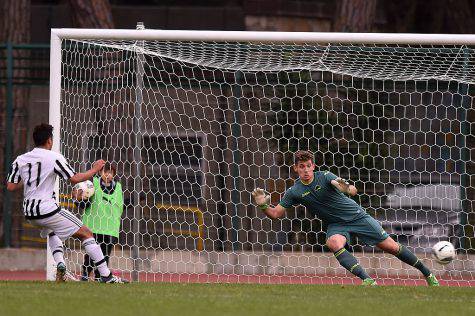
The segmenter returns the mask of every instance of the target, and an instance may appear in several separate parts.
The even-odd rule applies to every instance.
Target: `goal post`
[[[61,98],[61,39],[52,30],[50,40],[50,76],[49,99],[49,124],[53,126],[55,137],[53,137],[53,144],[52,151],[61,152],[60,140],[61,122],[61,104],[60,106]],[[56,271],[55,270],[56,265],[50,250],[48,241],[46,244],[46,279],[50,281],[55,280]],[[59,202],[59,179],[57,179],[55,187],[55,196]],[[47,241],[49,240],[49,236],[47,236]]]
[[[284,219],[270,220],[253,204],[250,193],[254,187],[264,187],[271,195],[275,205],[296,176],[292,171],[292,154],[299,149],[311,150],[315,155],[318,170],[328,170],[348,179],[357,186],[359,193],[355,199],[375,218],[392,237],[416,253],[446,284],[474,285],[475,266],[473,205],[475,194],[471,184],[473,140],[475,76],[475,35],[204,31],[71,29],[51,29],[50,122],[55,128],[54,150],[60,151],[76,169],[82,171],[99,157],[117,164],[117,180],[123,185],[125,202],[118,244],[114,246],[110,264],[112,269],[131,279],[147,281],[311,283],[355,283],[355,278],[341,268],[325,246],[325,225],[300,206],[290,209]],[[350,247],[369,273],[385,284],[418,284],[421,280],[417,270],[352,238]],[[449,240],[458,249],[457,259],[444,267],[431,259],[431,246],[441,240]],[[79,276],[84,254],[78,241],[70,240],[65,243],[68,267]],[[64,207],[81,216],[70,200],[70,186],[59,181],[56,195]],[[51,257],[47,263],[48,279],[53,278]]]

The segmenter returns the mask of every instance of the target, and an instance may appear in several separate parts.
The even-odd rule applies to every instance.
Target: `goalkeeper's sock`
[[[88,238],[83,241],[83,245],[86,252],[90,257],[94,263],[101,276],[106,277],[110,275],[111,273],[107,265],[106,260],[99,245],[96,242],[94,238]]]
[[[431,273],[429,269],[408,249],[404,246],[400,244],[399,245],[399,250],[397,254],[395,255],[397,258],[405,263],[410,265],[414,267],[420,271],[426,277],[428,277]]]
[[[350,272],[358,277],[363,280],[370,278],[370,277],[366,272],[359,264],[356,258],[344,248],[341,249],[334,253],[336,259],[338,260],[340,264]]]
[[[51,232],[48,236],[48,244],[52,253],[52,255],[56,264],[63,263],[64,263],[63,244],[59,237],[55,234]]]

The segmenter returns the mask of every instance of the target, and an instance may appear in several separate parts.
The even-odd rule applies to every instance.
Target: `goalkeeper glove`
[[[348,181],[342,178],[339,177],[335,179],[338,183],[346,186],[348,186],[351,184]]]
[[[346,180],[342,178],[339,177],[335,179],[342,189],[343,188],[346,192],[344,193],[349,194],[350,192],[349,193],[350,183]]]
[[[269,208],[270,196],[271,195],[266,194],[266,193],[263,189],[257,188],[252,192],[252,196],[253,196],[256,203],[261,210],[265,210],[265,209]]]

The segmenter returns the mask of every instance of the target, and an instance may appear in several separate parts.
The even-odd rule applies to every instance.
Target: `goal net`
[[[110,260],[111,269],[131,280],[150,281],[295,283],[360,283],[357,279],[341,267],[325,245],[325,224],[301,206],[289,209],[283,219],[270,220],[254,205],[250,192],[258,186],[270,192],[274,206],[298,176],[292,171],[293,154],[300,149],[314,152],[318,170],[328,170],[354,183],[360,192],[355,198],[384,228],[393,238],[413,251],[445,284],[474,285],[475,270],[473,205],[475,191],[472,185],[474,137],[474,49],[469,43],[430,44],[427,38],[418,44],[417,37],[407,43],[393,35],[385,44],[362,35],[343,40],[319,39],[317,34],[300,33],[301,38],[284,33],[252,33],[144,31],[129,31],[123,39],[118,31],[102,31],[94,36],[77,30],[74,35],[60,34],[57,47],[52,49],[52,62],[59,63],[52,73],[51,122],[61,130],[56,145],[76,170],[84,171],[99,157],[115,163],[124,196],[124,206],[118,243],[114,245]],[[384,284],[423,284],[418,270],[352,237],[351,250],[371,275]],[[442,240],[450,241],[457,249],[457,258],[449,265],[440,265],[431,257],[431,246]],[[78,240],[66,241],[68,269],[80,276],[84,253]],[[82,217],[82,212],[71,200],[71,185],[61,182],[59,188],[62,206]],[[107,213],[97,221],[107,221]]]

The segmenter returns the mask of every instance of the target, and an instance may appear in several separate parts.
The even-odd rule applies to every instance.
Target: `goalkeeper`
[[[84,213],[82,217],[83,222],[90,228],[94,236],[101,248],[106,261],[109,265],[109,259],[113,246],[118,243],[121,218],[124,209],[123,194],[122,188],[119,182],[114,180],[116,173],[116,168],[110,164],[106,164],[100,173],[100,177],[93,177],[94,190],[94,194],[88,201],[80,201],[80,196],[82,192],[73,191],[73,196],[78,202],[75,204],[80,208],[84,209]],[[81,281],[88,281],[90,273],[94,270],[95,278],[97,281],[99,277],[98,270],[94,268],[93,262],[89,255],[85,254],[82,269]]]
[[[357,188],[344,180],[329,172],[314,171],[315,167],[313,153],[306,151],[298,151],[294,158],[294,169],[300,178],[285,193],[283,198],[276,207],[269,206],[270,197],[261,189],[257,188],[252,193],[256,203],[267,216],[274,219],[284,216],[285,210],[295,205],[302,204],[314,215],[318,217],[328,225],[326,246],[333,252],[335,257],[342,266],[356,276],[363,280],[362,285],[376,285],[376,281],[371,278],[353,255],[344,248],[350,239],[350,235],[356,235],[365,244],[377,247],[395,256],[400,260],[418,269],[424,276],[429,286],[438,286],[439,282],[426,266],[409,250],[404,246],[394,241],[384,230],[379,222],[366,213],[364,209],[353,200],[345,195],[356,196]]]

